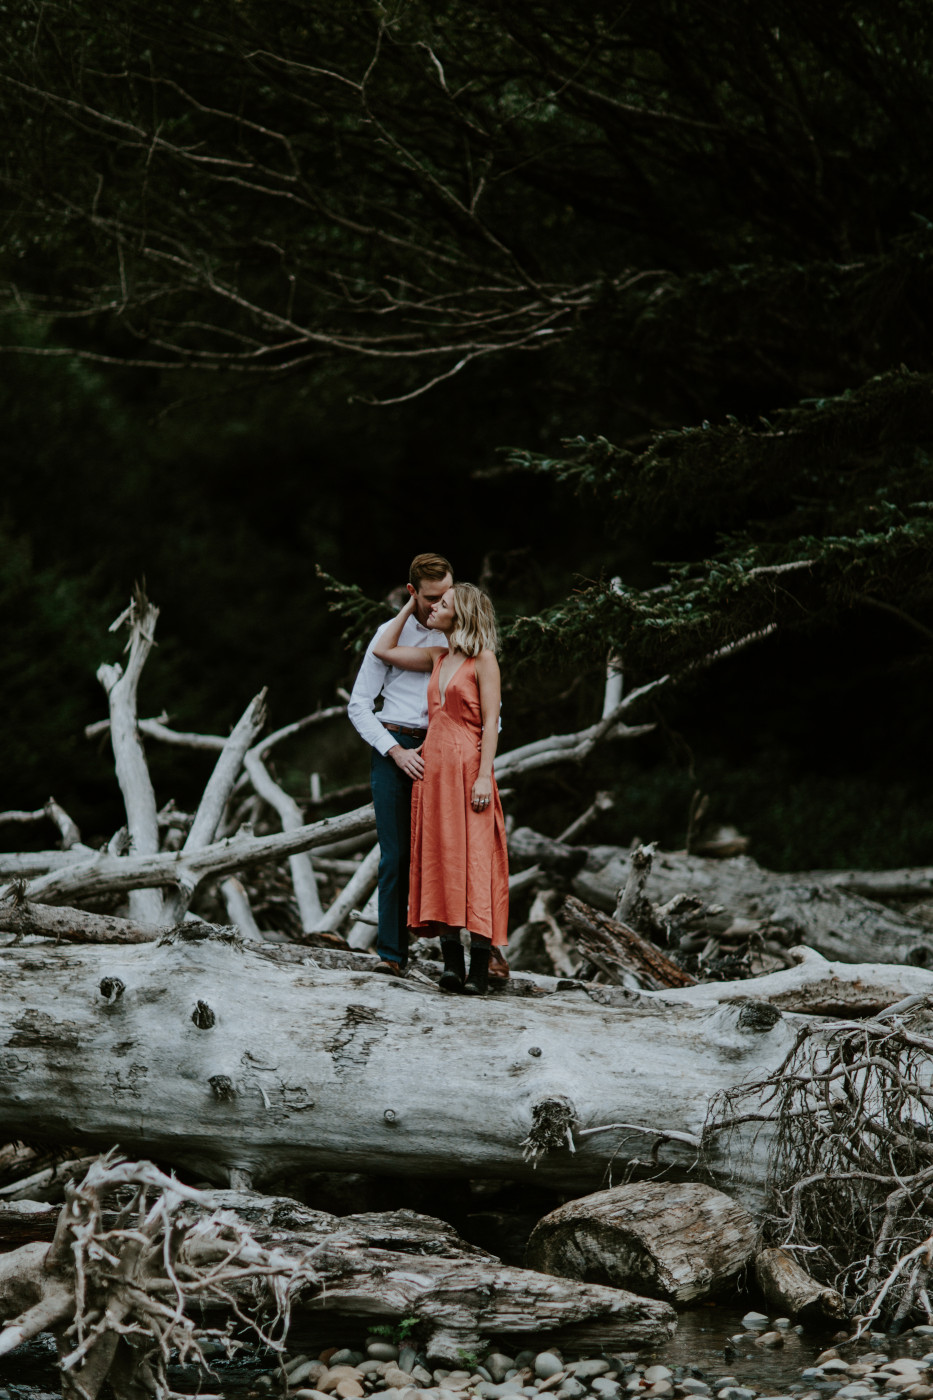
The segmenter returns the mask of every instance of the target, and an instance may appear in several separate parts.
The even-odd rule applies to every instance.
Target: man
[[[411,800],[412,783],[422,778],[425,769],[420,751],[427,733],[427,673],[404,671],[386,665],[373,655],[373,645],[383,628],[379,629],[368,647],[350,696],[347,715],[360,735],[372,747],[371,784],[380,850],[377,952],[380,958],[376,972],[400,976],[407,962]],[[415,601],[414,613],[406,622],[399,641],[402,646],[445,646],[443,634],[426,628],[428,614],[453,582],[451,564],[441,555],[424,553],[412,561],[407,589]],[[376,714],[373,707],[381,695],[383,708]]]

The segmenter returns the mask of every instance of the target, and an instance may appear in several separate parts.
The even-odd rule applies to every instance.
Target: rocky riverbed
[[[683,1313],[676,1338],[656,1353],[624,1353],[581,1356],[550,1348],[509,1351],[498,1348],[477,1356],[465,1353],[459,1366],[430,1367],[417,1347],[371,1335],[359,1349],[330,1347],[318,1352],[292,1350],[279,1359],[271,1353],[247,1348],[230,1360],[215,1346],[208,1377],[191,1366],[174,1366],[170,1379],[175,1394],[238,1400],[286,1397],[290,1400],[508,1400],[512,1397],[547,1400],[626,1400],[642,1396],[668,1400],[703,1400],[842,1400],[933,1400],[933,1327],[921,1326],[895,1337],[875,1332],[854,1343],[840,1335],[833,1342],[792,1326],[789,1320],[710,1306]],[[52,1339],[44,1336],[0,1362],[0,1400],[60,1400]]]

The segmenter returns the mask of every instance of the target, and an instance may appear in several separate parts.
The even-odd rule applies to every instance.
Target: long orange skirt
[[[435,665],[428,687],[429,727],[423,750],[425,776],[413,785],[408,926],[418,931],[435,922],[479,934],[500,947],[507,942],[508,904],[508,860],[504,817],[494,777],[492,803],[480,813],[471,809],[471,790],[479,772],[482,719],[474,659],[468,658],[451,677],[441,704],[438,675],[443,654]]]

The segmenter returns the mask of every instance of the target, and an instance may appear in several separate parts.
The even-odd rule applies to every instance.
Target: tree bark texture
[[[135,1151],[188,1167],[217,1181],[242,1170],[255,1180],[296,1167],[460,1176],[539,1178],[579,1193],[601,1186],[632,1157],[683,1175],[693,1172],[709,1096],[778,1064],[794,1039],[793,1017],[749,1018],[746,1005],[669,1009],[659,1000],[607,988],[487,1000],[445,997],[426,979],[391,979],[279,960],[222,938],[198,938],[195,931],[156,944],[7,947],[0,960],[0,1135]],[[740,1163],[710,1158],[713,1174],[728,1174],[755,1199],[763,1179],[764,1145],[761,1137]],[[613,1129],[587,1136],[587,1130],[609,1124]],[[602,993],[623,1003],[601,1005]]]
[[[570,1201],[543,1218],[531,1233],[526,1252],[527,1266],[545,1273],[621,1287],[683,1305],[705,1298],[734,1279],[753,1256],[758,1230],[754,1218],[730,1197],[700,1182],[674,1183],[632,1183]]]
[[[814,1280],[785,1249],[769,1248],[759,1252],[754,1260],[757,1280],[768,1303],[776,1312],[793,1317],[800,1317],[815,1324],[846,1319],[847,1311],[843,1299],[835,1290]]]
[[[917,921],[857,892],[858,880],[851,872],[821,872],[784,874],[767,871],[746,855],[720,860],[674,853],[659,853],[654,859],[644,892],[655,905],[663,905],[680,892],[698,897],[708,904],[722,905],[728,914],[782,929],[796,941],[804,943],[830,958],[856,962],[912,963],[933,967],[933,931]],[[629,852],[610,847],[592,847],[586,865],[573,880],[576,895],[610,913],[616,908],[619,891],[625,886],[630,870]],[[890,895],[910,886],[906,872],[890,872],[892,880],[881,879],[871,887]],[[912,887],[912,893],[923,888],[922,879]]]
[[[696,979],[675,964],[656,946],[617,918],[610,918],[573,896],[567,896],[561,910],[562,916],[572,929],[581,952],[612,981],[621,984],[623,972],[633,973],[644,987],[655,990],[665,987],[680,987],[693,985]]]
[[[292,1199],[235,1191],[201,1193],[205,1211],[221,1211],[247,1229],[254,1242],[281,1260],[308,1261],[320,1285],[295,1295],[292,1323],[299,1329],[318,1318],[335,1317],[369,1331],[374,1322],[416,1317],[429,1356],[459,1363],[461,1351],[479,1347],[483,1339],[501,1334],[508,1336],[547,1334],[553,1344],[632,1349],[665,1341],[673,1334],[677,1318],[669,1304],[618,1289],[502,1265],[495,1257],[465,1242],[444,1222],[408,1211],[337,1217],[302,1206]],[[36,1306],[49,1291],[59,1303],[71,1282],[59,1272],[52,1277],[43,1267],[50,1246],[32,1241],[0,1257],[0,1316],[10,1317]],[[239,1290],[242,1304],[249,1309],[251,1280],[245,1278]],[[53,1227],[45,1210],[38,1224],[45,1238]]]

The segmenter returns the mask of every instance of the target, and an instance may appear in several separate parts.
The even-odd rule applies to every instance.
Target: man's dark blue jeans
[[[377,833],[381,851],[378,886],[378,930],[376,950],[382,960],[396,963],[404,969],[408,959],[408,940],[407,919],[408,907],[412,779],[402,772],[391,757],[383,757],[374,748],[371,763],[371,783]],[[393,741],[408,749],[417,748],[422,741],[415,736],[392,733]]]

